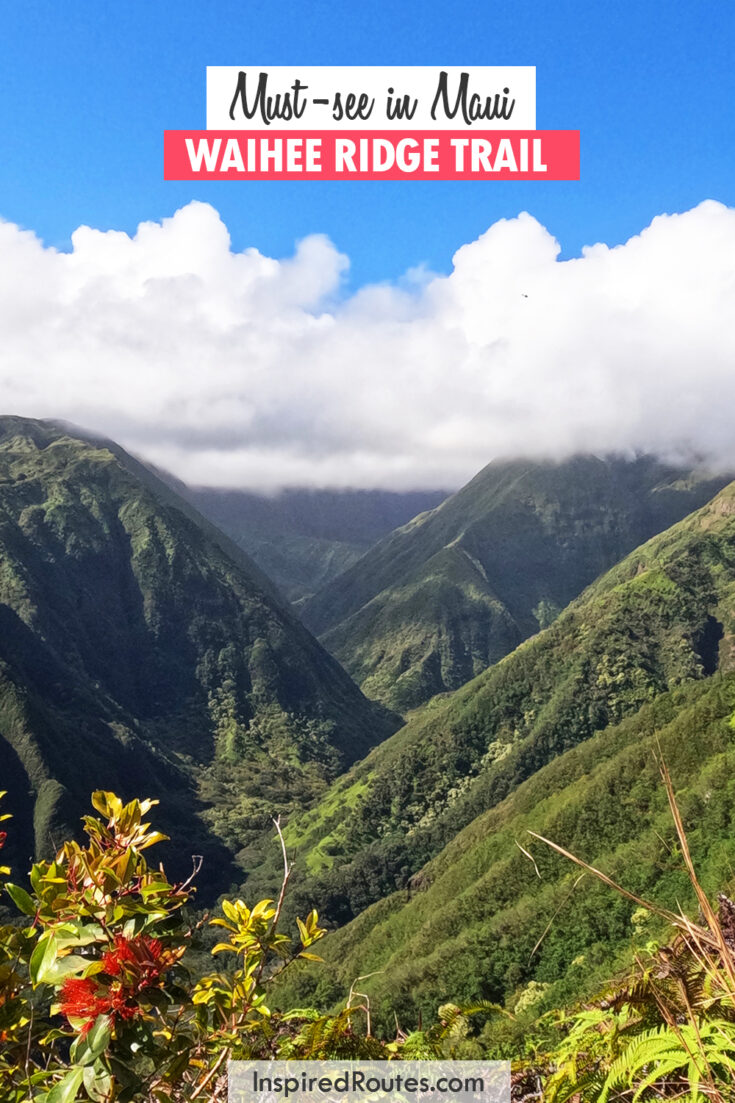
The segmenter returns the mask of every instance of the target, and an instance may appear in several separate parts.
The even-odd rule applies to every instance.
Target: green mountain
[[[86,810],[92,788],[114,788],[122,794],[161,795],[164,822],[209,858],[210,883],[226,884],[229,856],[278,809],[293,809],[397,727],[386,710],[367,701],[340,667],[310,635],[247,556],[153,474],[119,448],[55,423],[0,417],[0,788],[7,789],[18,861],[48,846]]]
[[[300,603],[350,567],[383,536],[422,512],[435,507],[446,497],[446,491],[316,490],[291,488],[270,496],[243,491],[212,488],[190,488],[180,485],[179,492],[250,555],[291,601]]]
[[[630,962],[633,945],[643,948],[659,931],[655,919],[562,857],[528,834],[531,830],[555,841],[641,897],[696,916],[697,904],[681,858],[658,767],[660,754],[670,768],[692,855],[702,884],[712,898],[732,884],[735,861],[735,675],[729,674],[682,685],[646,704],[633,715],[554,759],[497,805],[476,818],[408,883],[332,934],[319,947],[326,964],[292,977],[279,995],[284,1004],[329,1006],[343,1000],[357,976],[370,1000],[375,1028],[393,1032],[396,1019],[408,1031],[422,1018],[431,1022],[439,1005],[450,1000],[468,1004],[483,998],[505,1006],[517,1017],[514,1023],[492,1017],[483,1034],[483,1055],[515,1056],[535,1031],[533,1023],[543,1012],[595,996],[616,972]]]
[[[286,837],[301,875],[297,904],[310,897],[333,923],[345,924],[374,902],[409,884],[413,876],[478,816],[494,808],[556,758],[601,731],[633,715],[659,695],[735,667],[735,484],[731,484],[700,510],[641,546],[596,582],[547,628],[453,695],[431,703],[333,785],[314,809],[290,820]],[[253,870],[253,892],[274,879],[267,861]]]
[[[563,463],[492,462],[466,486],[439,506],[383,539],[362,558],[303,605],[303,620],[349,671],[366,694],[404,713],[440,692],[456,689],[543,628],[588,584],[641,543],[705,503],[728,479],[670,467],[648,456],[633,460],[580,456]]]

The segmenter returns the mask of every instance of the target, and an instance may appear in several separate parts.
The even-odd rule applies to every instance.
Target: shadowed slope
[[[21,841],[26,850],[48,847],[52,824],[76,819],[94,787],[163,794],[165,814],[185,821],[204,838],[216,824],[209,813],[207,829],[196,817],[198,795],[212,798],[222,777],[238,784],[235,799],[269,796],[264,776],[280,770],[286,779],[268,808],[292,807],[396,728],[392,717],[370,703],[281,601],[270,583],[242,552],[121,448],[52,423],[5,417],[0,420],[0,774],[22,771],[24,785],[14,786],[12,811],[22,818],[23,790],[35,811],[35,838]],[[250,808],[253,831],[267,821],[266,808]]]

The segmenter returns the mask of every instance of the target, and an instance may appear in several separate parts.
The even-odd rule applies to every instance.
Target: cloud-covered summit
[[[639,235],[615,248],[595,244],[576,259],[561,261],[555,238],[529,214],[496,222],[479,239],[458,249],[450,276],[411,272],[398,284],[371,286],[347,296],[342,285],[348,261],[325,236],[312,235],[298,243],[292,257],[276,260],[251,249],[233,253],[227,229],[212,206],[193,202],[162,223],[142,223],[135,235],[78,228],[69,253],[57,252],[11,222],[0,223],[0,410],[29,416],[63,418],[105,434],[191,483],[274,489],[284,485],[415,487],[458,485],[494,456],[563,455],[580,450],[694,451],[722,465],[735,463],[735,210],[709,200],[685,214],[658,217]]]

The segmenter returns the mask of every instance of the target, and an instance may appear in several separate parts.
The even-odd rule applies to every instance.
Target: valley
[[[531,835],[545,836],[666,908],[692,902],[659,774],[667,762],[703,885],[710,894],[727,889],[735,856],[732,782],[735,748],[735,487],[727,475],[670,466],[651,457],[575,457],[560,463],[492,463],[456,494],[290,491],[271,499],[236,491],[194,490],[144,465],[115,444],[60,424],[0,417],[0,784],[13,819],[4,854],[18,871],[76,829],[93,787],[161,799],[160,823],[180,843],[163,850],[178,877],[202,856],[201,904],[235,887],[248,901],[277,895],[282,872],[271,820],[280,815],[292,873],[283,917],[288,924],[315,906],[327,928],[322,965],[292,970],[276,990],[280,1006],[339,1007],[357,976],[363,976],[379,1029],[434,1018],[442,1002],[487,1000],[505,1009],[515,1026],[490,1018],[479,1035],[486,1052],[516,1051],[546,1013],[589,998],[630,956],[638,925],[653,937],[660,928]]]

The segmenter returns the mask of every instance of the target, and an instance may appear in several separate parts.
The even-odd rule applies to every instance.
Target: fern
[[[647,1091],[657,1084],[670,1082],[690,1088],[689,1100],[694,1103],[711,1098],[711,1092],[706,1094],[699,1090],[702,1083],[710,1087],[735,1086],[735,1027],[727,1021],[700,1022],[671,1027],[666,1026],[647,1031],[639,1036],[610,1067],[600,1098],[600,1103],[607,1103],[612,1089],[621,1087],[636,1088],[632,1103],[645,1099]]]

